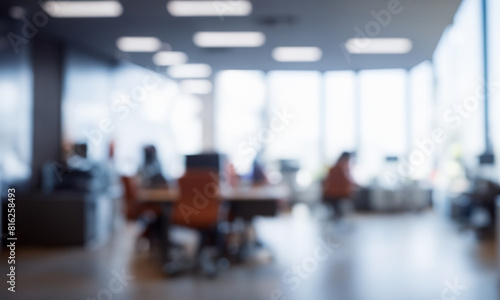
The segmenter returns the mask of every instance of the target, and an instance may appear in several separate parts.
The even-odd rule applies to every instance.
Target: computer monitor
[[[225,161],[225,156],[221,154],[217,153],[200,153],[202,154],[190,155],[186,155],[186,169],[209,169],[213,170],[217,172],[224,169]]]

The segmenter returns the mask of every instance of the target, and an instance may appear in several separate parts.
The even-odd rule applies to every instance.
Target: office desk
[[[257,187],[245,187],[221,189],[220,194],[223,202],[234,201],[253,201],[251,202],[284,200],[290,196],[289,190],[284,186],[259,186]],[[145,203],[162,203],[175,202],[179,196],[179,190],[175,189],[140,189],[138,195],[139,201]]]
[[[221,202],[229,206],[233,218],[241,218],[249,224],[255,216],[264,216],[271,217],[277,215],[279,202],[289,199],[290,195],[290,191],[284,186],[261,186],[257,187],[245,187],[225,189],[221,189]],[[138,194],[138,198],[139,202],[151,204],[159,204],[163,205],[163,214],[158,223],[160,235],[160,249],[163,260],[164,260],[163,269],[165,273],[170,273],[168,266],[169,260],[168,255],[170,247],[169,236],[170,218],[173,205],[179,197],[179,191],[176,189],[141,189]]]
[[[233,216],[242,218],[246,221],[250,221],[254,216],[276,216],[279,201],[288,199],[290,195],[289,190],[284,186],[261,186],[259,187],[246,187],[225,189],[221,189],[221,200],[229,205]],[[156,204],[163,204],[168,207],[177,200],[180,192],[176,189],[141,189],[138,194],[139,201],[143,203]]]

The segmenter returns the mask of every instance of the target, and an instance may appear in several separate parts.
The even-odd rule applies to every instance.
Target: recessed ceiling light
[[[183,52],[167,51],[157,52],[153,57],[153,61],[156,65],[161,66],[167,66],[186,63],[188,59],[187,55]]]
[[[52,17],[59,18],[64,18],[109,17],[117,17],[121,15],[123,11],[122,5],[117,1],[48,1],[42,4],[42,8]]]
[[[248,16],[252,11],[252,6],[249,1],[241,0],[233,0],[231,1],[169,1],[167,4],[167,10],[172,16],[181,17],[210,16],[217,16],[221,17],[230,16]]]
[[[122,37],[117,40],[116,44],[119,49],[124,52],[156,52],[161,48],[162,44],[158,38],[154,37]]]
[[[175,65],[168,68],[168,75],[173,78],[202,78],[210,76],[212,71],[210,66],[206,64],[184,64],[180,65]]]
[[[278,47],[273,50],[272,55],[275,60],[281,62],[315,62],[320,60],[322,56],[322,50],[317,47]]]
[[[197,46],[202,47],[258,47],[262,46],[265,42],[265,35],[261,32],[196,32],[193,38],[193,41]]]
[[[346,41],[345,46],[348,52],[355,54],[402,54],[409,53],[412,48],[412,40],[405,38],[351,38]]]
[[[210,81],[208,80],[184,80],[181,82],[181,86],[182,90],[186,93],[197,94],[206,94],[210,93],[212,89],[212,85]]]

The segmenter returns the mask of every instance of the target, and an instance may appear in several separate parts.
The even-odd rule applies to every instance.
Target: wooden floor
[[[345,223],[338,225],[326,221],[321,211],[298,205],[291,213],[275,219],[261,219],[256,222],[258,234],[272,252],[274,259],[270,260],[266,250],[256,254],[256,258],[247,264],[234,266],[221,272],[217,278],[211,279],[192,273],[170,278],[163,276],[159,270],[155,253],[139,251],[136,242],[137,229],[132,225],[125,226],[106,246],[95,249],[19,249],[17,255],[17,290],[15,294],[6,291],[6,279],[1,282],[0,299],[45,299],[49,300],[98,299],[172,299],[235,300],[284,299],[399,300],[451,299],[470,300],[500,300],[494,241],[480,242],[469,232],[461,232],[442,218],[431,212],[415,214],[363,215],[352,215]],[[134,277],[120,281],[113,280],[115,272],[124,272]],[[6,273],[6,251],[1,255],[0,270]]]

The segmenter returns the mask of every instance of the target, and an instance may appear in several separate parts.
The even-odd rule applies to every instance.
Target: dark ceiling
[[[351,55],[348,60],[340,46],[346,40],[356,35],[354,28],[358,27],[363,30],[368,22],[375,20],[370,12],[386,9],[391,0],[253,0],[253,13],[247,17],[190,17],[180,18],[170,16],[166,9],[166,0],[122,0],[124,11],[120,18],[52,19],[39,31],[52,35],[76,45],[117,58],[129,60],[143,66],[152,67],[152,53],[119,53],[114,42],[121,36],[155,36],[171,46],[173,50],[187,52],[190,63],[208,63],[215,69],[305,70],[322,70],[392,68],[409,68],[425,60],[430,59],[443,31],[452,20],[461,0],[400,0],[401,13],[391,16],[391,20],[386,27],[381,26],[379,37],[404,37],[413,40],[413,50],[407,54]],[[198,31],[240,31],[263,31],[266,36],[266,44],[258,48],[201,49],[193,44],[192,35]],[[323,56],[320,61],[312,63],[286,63],[274,61],[271,55],[272,49],[278,46],[317,46],[323,50]],[[41,9],[36,0],[1,0],[0,9],[4,16],[11,6],[20,6],[25,8],[29,16]]]

